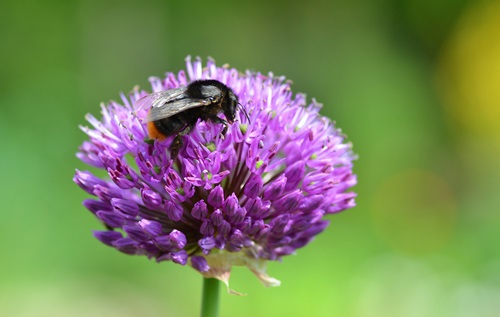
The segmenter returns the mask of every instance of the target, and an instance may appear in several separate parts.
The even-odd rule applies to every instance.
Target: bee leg
[[[224,137],[228,129],[228,123],[227,121],[222,119],[218,117],[214,117],[216,118],[210,119],[215,123],[222,124],[224,127],[222,131],[221,130],[221,135]]]
[[[178,136],[182,136],[186,135],[190,132],[191,132],[195,124],[190,124],[188,125],[182,130],[178,133]]]
[[[182,145],[182,141],[180,135],[177,135],[170,146],[170,154],[172,159],[175,160]]]
[[[182,146],[183,143],[181,137],[187,134],[193,129],[194,125],[187,125],[186,127],[177,134],[172,143],[170,146],[170,150],[171,156],[172,159],[176,159],[179,151]]]

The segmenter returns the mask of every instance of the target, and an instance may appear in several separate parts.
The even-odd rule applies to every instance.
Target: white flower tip
[[[281,285],[281,281],[278,280],[272,277],[271,277],[264,272],[261,272],[253,270],[252,271],[254,274],[260,281],[264,286],[269,287],[276,287]]]
[[[233,290],[228,287],[227,286],[227,290],[230,295],[243,296],[247,296],[247,294],[241,293],[238,292]]]

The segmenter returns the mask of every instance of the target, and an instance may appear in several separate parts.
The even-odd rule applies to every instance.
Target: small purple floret
[[[195,256],[191,257],[191,263],[193,267],[194,268],[200,272],[207,272],[210,268],[206,260],[203,256]]]

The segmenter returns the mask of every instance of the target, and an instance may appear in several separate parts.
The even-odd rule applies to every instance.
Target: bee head
[[[222,109],[227,121],[230,123],[234,123],[236,113],[236,109],[238,105],[238,97],[231,91],[229,91],[226,101],[224,104],[223,109]]]

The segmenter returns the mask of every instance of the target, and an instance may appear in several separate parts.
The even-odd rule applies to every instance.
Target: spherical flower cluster
[[[84,190],[95,197],[82,203],[105,225],[106,230],[94,232],[95,237],[105,244],[127,254],[144,255],[157,261],[171,261],[183,265],[188,264],[207,277],[215,277],[227,283],[232,265],[245,265],[266,285],[279,285],[278,281],[266,274],[266,261],[279,259],[306,245],[329,225],[324,217],[354,206],[355,193],[347,191],[357,183],[352,171],[353,154],[350,145],[329,119],[319,115],[320,105],[314,101],[308,105],[303,94],[293,95],[288,82],[282,78],[248,71],[243,74],[227,66],[219,67],[210,59],[204,68],[200,59],[193,61],[187,58],[187,72],[167,73],[165,78],[151,78],[152,91],[156,92],[184,86],[197,79],[215,79],[232,88],[249,117],[242,111],[238,112],[234,124],[229,125],[227,132],[222,134],[223,124],[199,121],[190,133],[182,137],[183,144],[176,157],[172,158],[169,151],[173,136],[161,141],[149,139],[145,119],[149,110],[138,101],[149,93],[136,89],[128,96],[121,95],[122,104],[112,101],[102,107],[102,120],[88,114],[87,119],[91,126],[81,128],[90,138],[81,145],[77,155],[83,162],[96,168],[106,170],[109,178],[101,179],[89,171],[76,171],[74,181]]]

